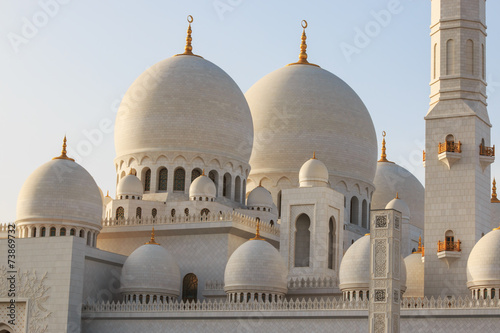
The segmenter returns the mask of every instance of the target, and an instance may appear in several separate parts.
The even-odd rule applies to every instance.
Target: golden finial
[[[160,244],[155,242],[155,238],[154,227],[152,229],[151,238],[149,242],[148,242],[144,244],[151,245],[160,245]]]
[[[301,51],[299,55],[299,59],[298,62],[292,63],[287,65],[287,66],[299,64],[310,65],[314,66],[319,67],[319,66],[308,62],[307,59],[307,51],[306,53],[307,47],[306,41],[307,37],[305,31],[306,27],[307,28],[308,24],[306,20],[302,20],[301,25],[303,29],[302,35],[301,38],[301,43],[300,47]]]
[[[264,238],[260,237],[260,220],[257,220],[256,230],[256,234],[255,237],[250,239],[251,240],[264,240]]]
[[[497,190],[496,185],[496,181],[495,177],[493,181],[492,194],[491,203],[500,203],[500,200],[497,198],[497,194],[496,190]]]
[[[53,158],[53,160],[59,159],[63,159],[72,161],[76,161],[73,159],[68,157],[67,154],[66,147],[67,149],[67,141],[66,136],[65,134],[63,141],[62,151],[60,156],[56,157]]]
[[[177,56],[182,55],[188,55],[200,57],[201,56],[195,55],[192,51],[193,49],[192,44],[192,40],[191,33],[192,35],[191,23],[193,23],[193,17],[190,15],[187,16],[188,26],[187,33],[185,50],[184,53],[175,55]]]
[[[380,160],[377,162],[383,162],[394,163],[390,161],[388,159],[387,161],[386,148],[386,140],[385,142],[386,133],[384,130],[382,133],[383,137],[382,146],[382,152]]]
[[[399,196],[399,192],[397,192],[395,200],[396,199],[400,199]]]
[[[316,159],[315,150],[313,153],[313,158],[311,159]]]
[[[206,176],[205,173],[205,169],[203,169],[202,172],[202,176]]]
[[[109,194],[109,190],[107,190],[107,194],[106,197],[110,197]]]
[[[366,233],[365,236],[370,236],[370,233]]]

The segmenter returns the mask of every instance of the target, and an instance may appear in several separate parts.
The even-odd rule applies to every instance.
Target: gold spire
[[[192,33],[191,24],[193,21],[193,17],[190,15],[187,16],[188,26],[187,33],[185,50],[184,53],[175,55],[177,56],[182,55],[188,55],[200,57],[201,56],[196,55],[191,51],[193,50],[192,43],[192,39],[191,35]]]
[[[205,173],[205,169],[203,169],[202,172],[202,176],[206,176]]]
[[[154,227],[152,229],[151,238],[149,242],[148,242],[144,244],[151,245],[160,245],[160,244],[155,242],[155,238]]]
[[[400,199],[399,196],[399,192],[397,192],[395,200],[396,199]]]
[[[107,190],[107,194],[106,197],[110,197],[109,194],[109,190]]]
[[[313,158],[311,159],[316,159],[315,152],[314,150],[313,154]]]
[[[288,64],[287,66],[301,64],[314,66],[319,67],[319,66],[308,62],[307,59],[307,51],[306,53],[307,47],[306,41],[307,37],[305,31],[308,25],[306,20],[302,20],[301,25],[303,28],[303,30],[301,38],[301,43],[300,47],[301,51],[299,55],[299,59],[298,62]]]
[[[496,190],[497,190],[496,185],[496,181],[495,177],[493,181],[492,194],[491,203],[500,203],[500,200],[497,198],[497,194]]]
[[[255,237],[250,239],[251,240],[264,240],[264,238],[260,237],[260,220],[257,220],[256,230],[256,234]]]
[[[380,160],[377,162],[383,162],[394,163],[390,161],[388,159],[387,161],[386,148],[386,140],[385,142],[386,133],[384,130],[382,134],[383,136],[382,147],[382,151]]]
[[[421,236],[419,236],[419,240],[418,247],[417,251],[413,252],[414,253],[421,253],[423,252],[423,248],[421,238]]]
[[[59,159],[63,159],[72,161],[76,161],[73,159],[68,157],[67,154],[66,147],[67,149],[67,142],[66,135],[65,135],[63,140],[62,151],[60,156],[56,157],[53,158],[53,160]]]

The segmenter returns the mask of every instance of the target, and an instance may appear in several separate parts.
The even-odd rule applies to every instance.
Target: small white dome
[[[402,213],[403,220],[404,219],[410,219],[410,210],[408,206],[405,201],[397,197],[391,201],[386,205],[385,209],[393,209]]]
[[[404,259],[406,267],[407,278],[406,283],[407,289],[405,293],[405,297],[424,297],[424,264],[422,261],[422,253],[413,253],[408,256]]]
[[[299,174],[299,179],[300,187],[306,187],[323,186],[323,187],[327,186],[329,178],[328,170],[324,163],[314,157],[304,163],[301,168]]]
[[[282,257],[277,249],[264,240],[249,240],[234,251],[227,263],[224,276],[225,288],[226,293],[251,292],[260,292],[278,294],[285,294],[287,291],[287,278],[288,272]]]
[[[384,209],[388,203],[392,200],[397,192],[406,202],[410,208],[411,216],[410,224],[424,230],[424,215],[425,189],[418,179],[410,172],[404,168],[394,163],[386,162],[378,162],[374,183],[376,190],[373,195],[371,203],[372,209]]]
[[[133,175],[134,174],[129,174],[120,180],[120,181],[117,188],[117,197],[126,195],[133,196],[142,196],[143,194],[143,187],[142,183],[137,176]]]
[[[180,281],[181,279],[179,266],[172,255],[162,246],[154,244],[145,244],[136,249],[126,260],[123,266],[120,280],[122,293],[136,294],[155,294],[176,297],[180,295]]]
[[[500,252],[500,227],[487,234],[479,240],[470,253],[467,265],[467,285],[469,289],[486,288],[500,288],[500,256],[498,255]]]
[[[214,182],[210,178],[203,174],[198,177],[191,183],[189,191],[189,197],[192,198],[200,197],[207,198],[205,197],[212,198],[216,198],[216,188]]]
[[[103,209],[103,205],[98,186],[91,175],[80,165],[69,159],[54,159],[44,164],[38,168],[27,178],[20,191],[17,202],[17,223],[47,223],[63,225],[89,225],[100,230]]]
[[[250,207],[262,207],[271,209],[274,207],[274,203],[272,197],[272,196],[268,190],[263,187],[259,185],[259,186],[252,190],[249,194],[247,200],[247,206]]]
[[[368,290],[370,283],[370,235],[368,234],[358,240],[348,248],[342,260],[339,271],[339,287],[342,291],[347,290]],[[400,267],[401,277],[401,290],[406,290],[406,269],[404,259],[400,257],[401,263]]]

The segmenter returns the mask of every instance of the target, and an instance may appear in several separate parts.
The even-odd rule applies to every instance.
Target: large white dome
[[[314,157],[313,158],[305,162],[302,166],[299,172],[299,179],[300,187],[326,186],[328,185],[329,177],[329,173],[327,168],[324,163]]]
[[[115,146],[117,158],[128,154],[143,153],[193,152],[217,155],[248,163],[253,143],[253,130],[251,114],[244,96],[237,84],[219,67],[201,57],[188,55],[179,55],[160,61],[140,75],[130,87],[122,100],[116,119],[115,132]]]
[[[227,263],[224,276],[225,288],[226,293],[253,292],[259,292],[277,294],[285,294],[287,291],[287,276],[288,272],[283,259],[276,248],[264,240],[249,240],[234,251]]]
[[[193,181],[190,186],[189,193],[189,198],[197,198],[199,197],[213,199],[216,195],[216,187],[213,181],[208,177],[204,174],[202,174]]]
[[[103,205],[99,189],[92,176],[80,165],[69,159],[54,159],[44,164],[38,168],[27,178],[20,191],[17,202],[17,223],[49,223],[53,224],[87,226],[100,229],[102,216]]]
[[[424,231],[424,211],[425,189],[418,179],[414,175],[404,168],[394,163],[386,162],[377,162],[377,170],[374,181],[376,189],[373,195],[371,203],[372,209],[384,209],[389,202],[394,199],[399,191],[399,197],[408,204],[411,215],[410,223]]]
[[[365,290],[369,289],[370,281],[370,235],[366,235],[359,239],[353,244],[349,248],[346,252],[342,260],[339,271],[339,288],[342,290]],[[401,277],[401,290],[406,290],[406,268],[404,259],[400,257],[401,263],[400,267]]]
[[[372,119],[361,99],[346,83],[332,73],[318,67],[309,65],[294,65],[281,68],[265,76],[252,86],[245,94],[253,117],[255,140],[250,163],[252,167],[251,174],[281,174],[292,173],[297,175],[304,161],[308,159],[313,151],[320,154],[330,174],[362,181],[372,185],[376,170],[377,141]]]
[[[126,260],[122,268],[121,281],[121,289],[122,293],[139,294],[157,294],[175,297],[180,296],[180,281],[181,279],[179,266],[172,255],[162,246],[155,244],[145,244],[136,249]]]
[[[479,240],[470,253],[467,265],[467,285],[470,289],[487,288],[500,288],[500,227],[487,234]]]

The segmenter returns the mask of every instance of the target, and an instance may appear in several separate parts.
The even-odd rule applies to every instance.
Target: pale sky
[[[58,0],[2,0],[0,5],[0,135],[2,152],[0,156],[0,222],[15,221],[17,195],[26,178],[38,167],[60,153],[63,136],[67,133],[70,149],[81,153],[78,161],[90,172],[105,193],[107,189],[114,196],[116,179],[113,163],[115,157],[113,131],[115,112],[125,91],[141,73],[156,62],[183,51],[188,14],[193,15],[193,42],[194,52],[215,63],[229,74],[245,93],[261,77],[298,59],[302,19],[308,20],[307,39],[309,60],[340,77],[355,90],[367,106],[375,125],[380,146],[382,130],[388,132],[388,158],[406,167],[424,183],[422,160],[425,124],[423,118],[428,110],[430,71],[430,1],[400,0],[301,1],[227,0],[142,1],[122,0],[96,1]],[[488,72],[489,115],[493,126],[491,143],[500,145],[500,62],[500,20],[496,17],[500,11],[500,1],[491,1],[487,2],[488,18],[487,60]],[[371,33],[364,41],[356,40],[356,36],[367,29]],[[357,49],[350,57],[341,49],[347,45]],[[492,166],[492,176],[500,176],[500,163]]]

